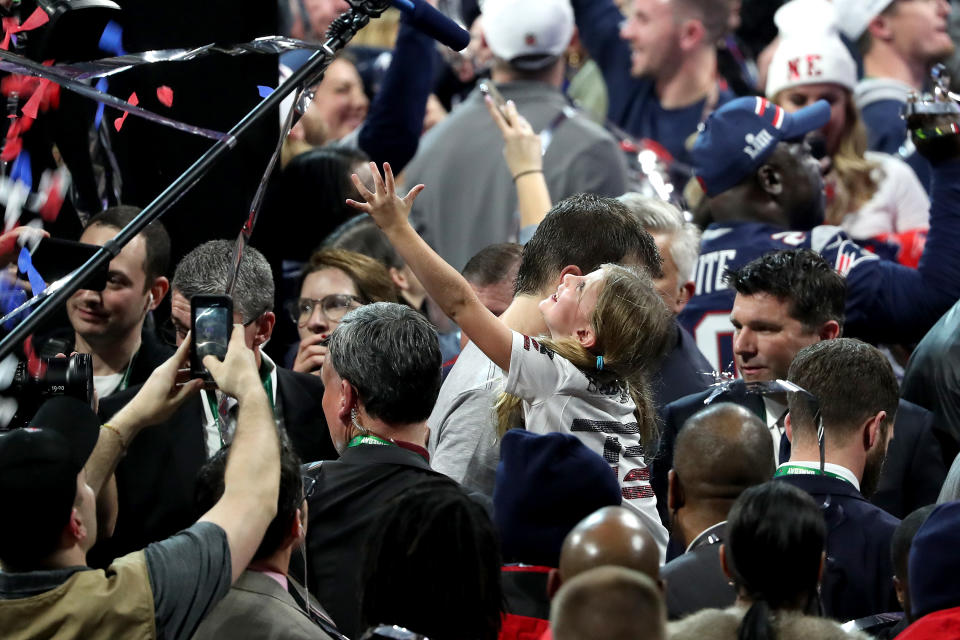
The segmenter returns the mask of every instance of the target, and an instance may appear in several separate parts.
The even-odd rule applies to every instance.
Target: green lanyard
[[[373,435],[368,434],[364,435],[360,435],[356,436],[348,442],[347,448],[351,448],[357,446],[365,444],[385,446],[395,446],[393,443]]]
[[[849,484],[849,480],[841,475],[832,472],[819,470],[797,465],[786,464],[779,467],[775,473],[775,477],[780,477],[792,475],[808,475],[825,476],[841,480]]]
[[[126,390],[129,384],[129,379],[133,364],[136,358],[139,353],[139,349],[135,352],[127,366],[125,370],[124,374],[118,387],[116,391],[122,391]]]
[[[206,393],[208,403],[218,431],[220,435],[221,446],[225,445],[223,438],[223,431],[221,428],[218,405],[215,392]],[[275,404],[273,394],[273,384],[269,371],[266,376],[262,379],[262,383],[272,410],[275,414]]]

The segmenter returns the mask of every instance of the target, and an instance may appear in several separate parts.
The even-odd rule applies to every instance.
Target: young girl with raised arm
[[[615,468],[622,490],[623,502],[649,521],[651,531],[665,549],[666,535],[656,511],[656,500],[649,484],[649,472],[644,459],[644,444],[651,445],[656,430],[655,413],[649,398],[647,378],[669,346],[674,326],[672,316],[646,273],[611,263],[585,276],[566,275],[555,293],[539,303],[550,336],[535,338],[514,332],[483,306],[466,280],[422,240],[406,219],[414,201],[425,186],[417,185],[403,199],[396,194],[393,174],[389,164],[384,164],[384,178],[372,163],[375,191],[371,193],[357,177],[353,180],[365,202],[347,201],[352,206],[371,215],[418,277],[434,301],[506,375],[505,391],[522,399],[527,429],[538,433],[563,432],[576,435]]]

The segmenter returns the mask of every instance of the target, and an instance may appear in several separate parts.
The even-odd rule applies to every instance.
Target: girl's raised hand
[[[385,231],[390,228],[406,222],[414,201],[418,195],[425,187],[421,184],[414,186],[405,197],[399,197],[396,193],[394,177],[389,163],[383,163],[384,177],[382,177],[375,163],[371,161],[370,166],[375,188],[375,192],[370,192],[356,174],[351,175],[353,182],[365,202],[358,202],[351,199],[346,200],[347,205],[369,214],[380,228]]]

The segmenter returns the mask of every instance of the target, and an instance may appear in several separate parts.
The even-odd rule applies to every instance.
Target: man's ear
[[[337,414],[338,418],[343,424],[351,424],[351,411],[356,408],[358,399],[356,391],[353,387],[347,380],[340,379],[340,403],[337,409]]]
[[[867,29],[872,39],[884,41],[888,41],[893,38],[893,26],[886,16],[879,14],[868,23]]]
[[[263,314],[257,321],[257,330],[253,340],[254,347],[263,345],[270,339],[276,320],[276,316],[271,310]]]
[[[839,338],[841,333],[841,329],[839,323],[834,320],[828,320],[822,324],[818,331],[818,337],[822,340],[829,340]]]
[[[785,435],[790,442],[793,443],[792,432],[792,422],[790,413],[788,412],[784,418],[784,423]]]
[[[557,282],[561,282],[566,275],[571,274],[577,276],[582,276],[583,274],[581,270],[578,266],[574,265],[568,265],[563,268],[558,276]]]
[[[168,292],[170,288],[169,280],[165,277],[162,276],[155,279],[150,289],[150,294],[154,297],[148,309],[154,311]]]
[[[678,314],[682,311],[693,296],[696,289],[696,284],[693,280],[683,283],[679,288],[679,289],[674,308],[674,312]]]
[[[863,428],[863,438],[864,450],[868,451],[878,444],[881,427],[883,421],[886,417],[886,411],[880,411],[866,422]]]
[[[707,37],[707,32],[701,20],[689,19],[682,22],[678,29],[678,42],[679,46],[682,51],[692,51],[701,45]]]
[[[66,537],[67,546],[72,546],[83,541],[87,536],[87,529],[81,518],[78,510],[73,508],[71,514],[70,519],[64,530],[64,537]]]
[[[411,287],[404,271],[395,267],[389,267],[389,274],[391,279],[399,291],[406,291]]]
[[[548,574],[546,589],[547,595],[549,600],[552,600],[561,587],[563,582],[558,569],[554,568],[551,568]]]
[[[775,197],[780,196],[783,191],[783,183],[781,173],[777,168],[770,164],[763,164],[757,171],[756,175],[760,188],[769,195]]]
[[[679,478],[673,469],[670,469],[668,473],[668,511],[673,512],[681,508],[685,505],[685,498],[683,488]]]

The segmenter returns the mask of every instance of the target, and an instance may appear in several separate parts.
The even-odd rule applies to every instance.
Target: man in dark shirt
[[[407,306],[391,303],[377,303],[360,307],[345,316],[331,337],[321,375],[325,387],[322,403],[332,441],[341,459],[313,465],[309,473],[316,481],[313,495],[308,499],[308,587],[344,634],[351,638],[360,636],[360,577],[364,548],[373,521],[386,503],[407,488],[443,476],[430,468],[426,445],[428,434],[426,422],[439,393],[441,358],[435,330],[421,314]]]
[[[5,524],[0,530],[0,626],[6,639],[49,637],[117,638],[122,637],[188,638],[211,607],[222,598],[250,561],[276,511],[279,480],[279,442],[270,407],[258,377],[252,352],[244,346],[242,328],[235,328],[224,363],[209,355],[203,360],[221,390],[238,399],[238,428],[225,474],[225,494],[196,524],[168,539],[118,559],[105,571],[88,570],[85,557],[97,538],[96,497],[106,483],[124,450],[142,429],[165,419],[189,396],[200,390],[200,380],[176,387],[177,369],[186,362],[189,346],[184,346],[154,372],[134,399],[102,427],[91,409],[76,399],[61,397],[47,401],[31,422],[33,428],[16,430],[0,437],[0,510]]]

